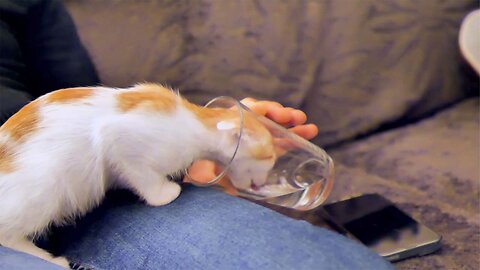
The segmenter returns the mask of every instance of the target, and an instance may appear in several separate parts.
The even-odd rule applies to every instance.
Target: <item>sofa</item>
[[[141,81],[161,82],[176,88],[191,101],[201,104],[218,95],[229,95],[237,98],[250,97],[274,100],[306,111],[310,122],[319,125],[319,136],[313,141],[328,151],[336,163],[335,187],[328,201],[333,201],[363,193],[380,193],[397,204],[402,209],[443,236],[443,248],[435,254],[394,263],[397,269],[474,269],[479,266],[480,240],[480,169],[478,76],[462,58],[457,41],[460,24],[467,13],[479,4],[473,0],[390,0],[380,1],[370,0],[264,1],[260,0],[230,1],[201,0],[197,1],[125,1],[65,0],[66,5],[73,18],[83,42],[93,60],[103,84],[122,88]],[[317,209],[305,212],[268,206],[289,216],[327,227]]]

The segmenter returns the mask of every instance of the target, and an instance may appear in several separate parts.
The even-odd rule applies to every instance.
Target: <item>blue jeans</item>
[[[49,248],[52,252],[96,269],[277,269],[393,269],[389,263],[368,249],[340,235],[302,221],[295,220],[253,203],[229,196],[220,192],[206,188],[186,187],[179,198],[169,205],[156,208],[150,207],[124,194],[110,194],[102,205],[75,225],[58,229],[43,243],[38,243],[43,247]],[[59,269],[61,268],[28,255],[0,247],[0,269]]]

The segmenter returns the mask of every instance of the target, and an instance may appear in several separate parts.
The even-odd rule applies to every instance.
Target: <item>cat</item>
[[[0,245],[31,254],[68,268],[67,258],[53,256],[33,243],[34,239],[46,231],[50,225],[63,225],[86,213],[100,203],[108,189],[117,187],[130,189],[151,206],[160,206],[170,203],[179,196],[181,189],[179,184],[168,180],[167,176],[182,171],[196,160],[207,158],[228,162],[237,145],[239,135],[241,140],[239,149],[231,167],[232,179],[240,179],[233,184],[242,188],[261,185],[267,172],[273,165],[275,158],[272,138],[268,130],[264,127],[249,113],[244,114],[243,131],[240,137],[238,110],[202,107],[189,102],[173,91],[160,85],[145,83],[122,89],[102,87],[69,88],[52,92],[38,98],[25,106],[0,127]]]

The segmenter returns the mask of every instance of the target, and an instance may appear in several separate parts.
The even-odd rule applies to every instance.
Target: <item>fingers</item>
[[[252,98],[244,98],[241,102],[248,107],[257,114],[262,115],[276,122],[277,123],[286,127],[293,127],[290,130],[300,136],[308,140],[314,138],[318,133],[318,127],[313,124],[309,124],[305,125],[307,120],[307,116],[304,112],[300,110],[287,107],[283,107],[280,103],[271,101],[258,101]]]
[[[216,177],[216,166],[214,162],[206,160],[198,160],[200,161],[195,161],[188,170],[188,174],[194,179],[192,180],[202,183],[206,183]],[[184,179],[185,182],[191,182],[191,178],[190,180],[187,176]]]
[[[207,183],[221,173],[221,172],[214,162],[207,160],[199,160],[194,162],[188,170],[189,174],[196,182],[203,183]],[[221,178],[216,184],[222,188],[225,193],[235,196],[238,196],[238,193],[236,189],[231,183],[229,179],[225,177]],[[190,183],[192,180],[185,176],[184,182]]]
[[[303,111],[295,109],[290,109],[293,111],[291,112],[292,118],[291,125],[294,126],[301,125],[307,122],[307,116]]]
[[[237,190],[235,187],[227,177],[224,177],[216,184],[221,187],[225,193],[226,193],[233,196],[237,196],[239,195]]]
[[[280,103],[271,101],[258,101],[252,98],[246,98],[241,101],[241,102],[257,114],[264,116],[266,116],[271,110],[278,109],[282,109],[283,107]]]
[[[269,108],[265,116],[270,119],[279,124],[287,127],[291,125],[293,120],[292,113],[293,109],[287,108],[282,108]]]
[[[307,120],[307,116],[303,111],[295,109],[288,107],[283,107],[280,103],[271,101],[258,101],[252,98],[244,98],[241,102],[248,107],[257,114],[265,116],[278,123],[282,125],[287,127],[299,125],[304,124]]]
[[[257,100],[253,98],[249,97],[243,99],[242,98],[241,103],[250,108],[250,106],[257,102]]]
[[[317,136],[318,132],[318,128],[316,125],[312,124],[309,124],[305,125],[299,125],[288,129],[301,137],[302,137],[308,140],[312,139]]]

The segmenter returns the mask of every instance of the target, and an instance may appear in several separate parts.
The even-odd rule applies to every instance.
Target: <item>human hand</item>
[[[315,137],[318,133],[318,129],[316,125],[312,124],[305,124],[307,120],[307,116],[303,111],[289,107],[285,107],[278,102],[270,101],[258,101],[252,98],[244,98],[241,102],[254,112],[257,114],[264,116],[281,125],[287,128],[291,131],[303,138],[309,140]]]
[[[318,129],[316,125],[312,124],[306,124],[307,118],[306,114],[300,110],[284,106],[277,102],[271,101],[261,101],[251,98],[246,98],[240,101],[255,113],[266,117],[279,124],[287,128],[294,133],[308,140],[314,138],[318,133]],[[217,168],[214,162],[206,160],[200,160],[193,163],[191,167],[188,170],[189,175],[198,182],[202,182],[206,183],[215,177],[220,173],[219,168]],[[186,183],[191,181],[186,176],[184,180]]]

